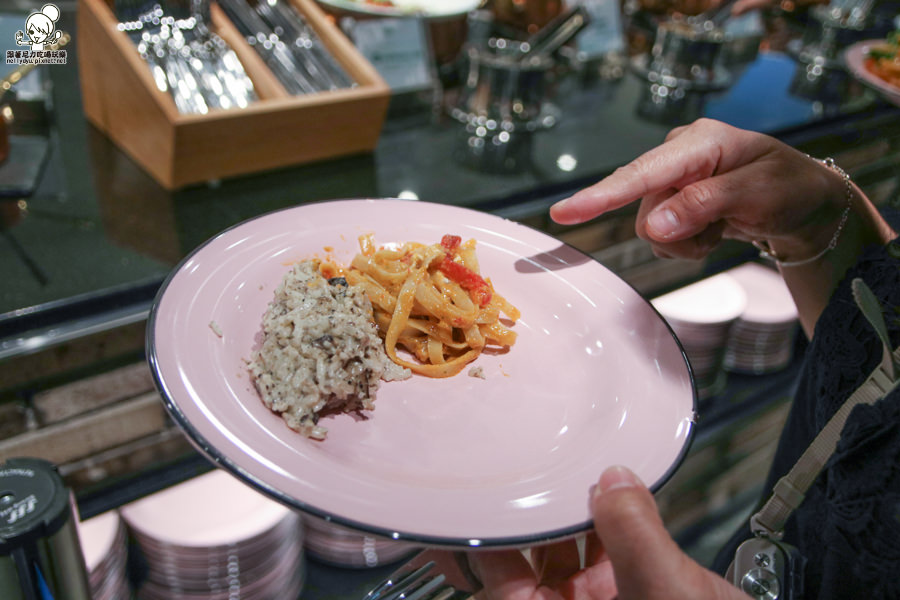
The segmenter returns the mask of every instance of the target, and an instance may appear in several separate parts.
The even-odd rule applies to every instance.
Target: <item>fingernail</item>
[[[568,206],[570,202],[570,198],[566,198],[555,203],[551,206],[549,211],[552,217],[558,214],[559,211],[565,211]]]
[[[641,483],[637,476],[628,469],[621,466],[614,466],[605,470],[601,476],[597,485],[594,490],[594,495],[599,495],[619,488],[638,487]]]
[[[664,238],[673,235],[677,230],[680,224],[679,220],[676,214],[668,208],[663,207],[655,210],[650,213],[647,218],[647,224],[658,236]]]
[[[572,198],[570,197],[557,202],[550,207],[549,213],[551,218],[558,223],[565,225],[578,223],[579,221],[577,214],[573,215],[567,215],[566,212],[574,209],[572,205]]]

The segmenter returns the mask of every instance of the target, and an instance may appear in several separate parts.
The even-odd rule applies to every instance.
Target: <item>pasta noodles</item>
[[[333,271],[325,276],[343,275],[352,286],[362,286],[374,307],[375,321],[389,357],[397,364],[420,374],[432,377],[448,377],[457,374],[487,348],[503,348],[513,346],[517,335],[501,321],[501,313],[514,323],[520,316],[519,310],[494,290],[490,280],[481,277],[473,239],[463,243],[458,236],[445,235],[440,243],[429,245],[413,242],[390,248],[376,248],[372,235],[359,237],[360,251],[345,270],[331,264]],[[398,355],[398,349],[404,349],[417,360],[408,360]]]

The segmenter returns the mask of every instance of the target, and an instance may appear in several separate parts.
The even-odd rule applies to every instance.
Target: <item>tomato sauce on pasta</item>
[[[440,242],[428,245],[414,242],[388,247],[377,247],[370,233],[359,238],[360,250],[347,268],[342,269],[333,264],[329,268],[345,277],[350,285],[361,286],[366,292],[373,306],[376,325],[385,342],[386,354],[397,364],[428,377],[449,377],[458,373],[488,348],[504,349],[514,345],[517,335],[501,320],[503,314],[511,325],[521,316],[519,310],[495,290],[489,279],[482,276],[477,259],[475,240],[462,241],[458,236],[445,235]],[[398,348],[407,351],[416,360],[408,360],[398,353]]]

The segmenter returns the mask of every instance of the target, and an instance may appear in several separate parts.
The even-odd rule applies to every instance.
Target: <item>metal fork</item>
[[[425,550],[401,567],[369,592],[362,600],[466,600],[472,598],[475,592],[461,590],[462,586],[480,588],[480,584],[474,581],[466,566],[461,568],[460,555],[442,551]]]

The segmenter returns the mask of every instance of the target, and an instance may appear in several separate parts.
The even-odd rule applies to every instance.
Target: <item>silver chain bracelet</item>
[[[751,243],[759,250],[760,257],[773,261],[780,267],[795,267],[815,262],[836,247],[840,236],[847,222],[852,205],[853,194],[850,176],[839,166],[835,162],[833,158],[829,157],[823,159],[813,159],[839,174],[845,183],[847,204],[841,215],[838,226],[827,246],[819,253],[809,258],[795,261],[783,261],[765,240],[755,240]]]

